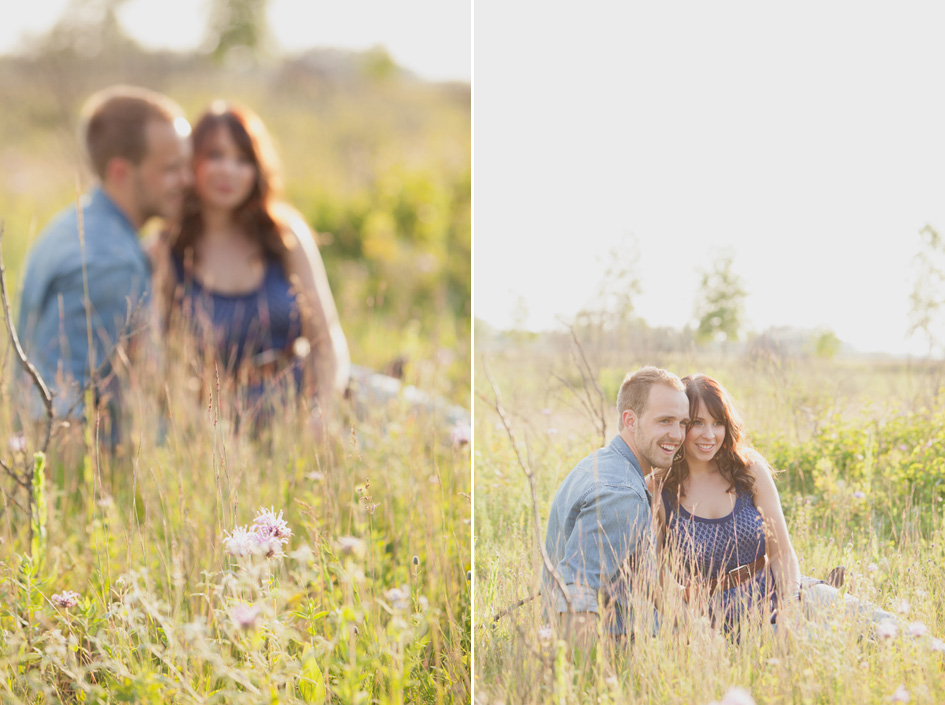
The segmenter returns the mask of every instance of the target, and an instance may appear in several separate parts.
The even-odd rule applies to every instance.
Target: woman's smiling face
[[[684,444],[686,454],[688,458],[703,462],[712,460],[721,448],[726,436],[726,427],[725,422],[714,418],[709,414],[704,402],[700,401],[697,412],[690,420]]]

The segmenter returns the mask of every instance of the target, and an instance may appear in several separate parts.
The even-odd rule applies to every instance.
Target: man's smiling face
[[[650,389],[647,403],[642,414],[633,418],[631,429],[635,447],[635,452],[645,474],[654,468],[667,468],[671,466],[673,458],[685,438],[689,412],[689,403],[686,394],[665,384],[654,384]]]

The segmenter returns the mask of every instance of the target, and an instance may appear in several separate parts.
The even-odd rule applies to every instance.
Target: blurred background
[[[471,269],[471,7],[469,2],[441,3],[427,1],[322,3],[299,0],[35,0],[23,9],[6,5],[0,12],[0,89],[4,113],[0,125],[0,214],[5,223],[2,247],[9,283],[16,287],[25,250],[48,220],[92,183],[78,147],[75,129],[79,109],[90,93],[113,83],[137,84],[169,94],[194,119],[217,97],[246,104],[261,116],[274,138],[283,163],[288,200],[303,212],[316,233],[355,363],[383,370],[399,359],[406,359],[405,380],[440,392],[467,406],[470,382]]]

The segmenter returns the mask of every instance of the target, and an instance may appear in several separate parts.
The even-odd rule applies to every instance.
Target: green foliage
[[[696,302],[695,315],[698,322],[696,335],[699,342],[718,341],[737,341],[743,324],[744,300],[747,294],[740,278],[733,270],[734,255],[723,253],[715,257],[710,269],[702,272],[699,296]]]
[[[941,327],[940,312],[945,303],[945,242],[936,230],[927,224],[920,232],[920,248],[914,259],[913,289],[910,295],[910,320],[909,335],[920,335],[926,339],[930,356],[935,349],[945,344],[941,336]]]

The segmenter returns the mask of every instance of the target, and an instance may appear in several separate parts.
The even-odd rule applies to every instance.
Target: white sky
[[[475,16],[474,189],[474,315],[497,326],[508,327],[520,296],[529,312],[529,328],[551,327],[557,315],[571,316],[590,300],[599,282],[602,258],[630,232],[639,242],[638,270],[644,287],[636,311],[652,325],[682,326],[692,321],[700,274],[718,248],[731,248],[749,294],[746,303],[749,328],[759,331],[772,326],[827,327],[861,351],[920,352],[924,346],[905,341],[912,256],[918,251],[918,232],[926,222],[945,232],[945,3],[800,2],[781,4],[749,2],[591,3],[559,6],[539,2],[477,3]]]
[[[400,65],[429,80],[471,80],[471,0],[269,0],[269,23],[282,47],[290,51],[322,46],[362,50],[382,44]],[[209,10],[208,0],[128,0],[119,11],[119,20],[130,35],[146,46],[176,49],[190,49],[200,44]],[[0,10],[0,53],[12,51],[24,35],[37,35],[49,29],[68,5],[68,0],[29,0],[27,9],[9,9],[14,0],[2,0],[4,6]]]

